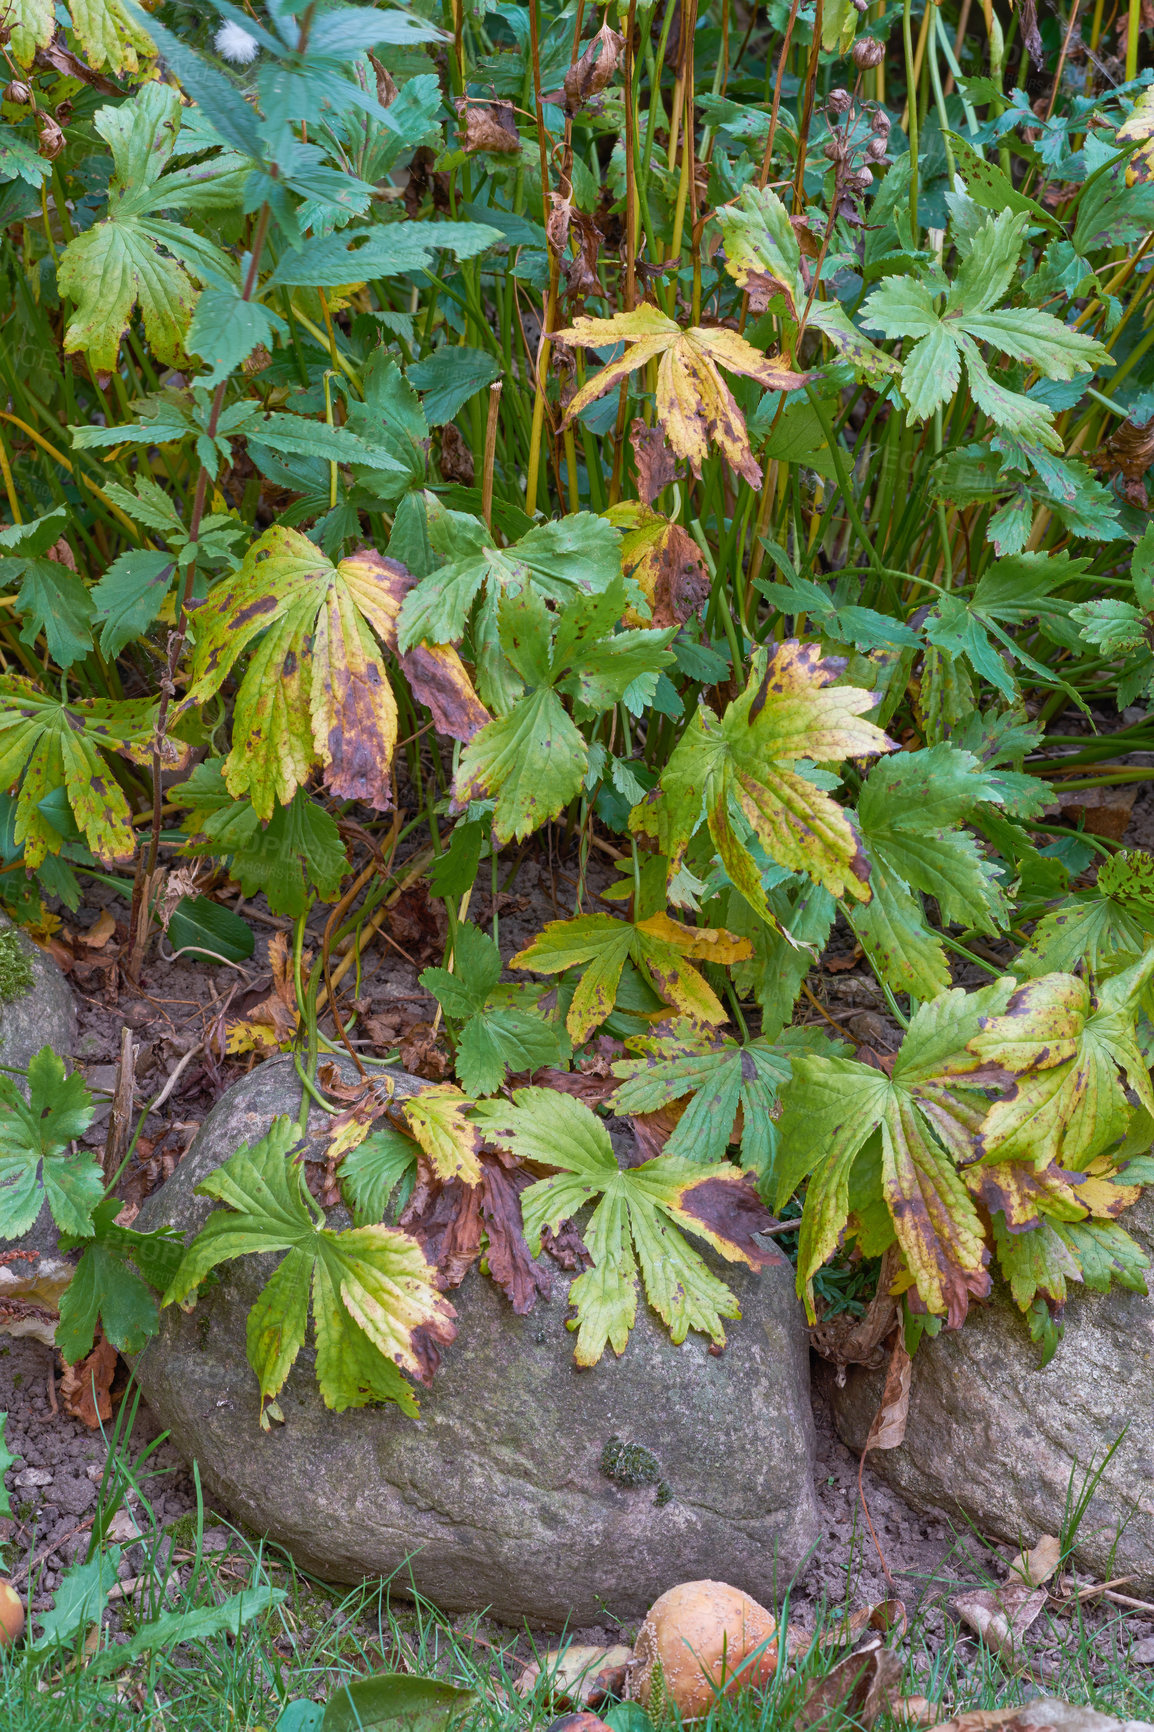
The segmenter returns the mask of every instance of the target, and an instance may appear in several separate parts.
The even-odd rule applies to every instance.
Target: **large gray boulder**
[[[924,1341],[914,1357],[908,1427],[902,1447],[870,1453],[870,1466],[918,1508],[968,1516],[983,1532],[1013,1543],[1063,1533],[1070,1501],[1075,1505],[1116,1441],[1121,1438],[1092,1495],[1077,1534],[1077,1559],[1101,1578],[1131,1576],[1135,1592],[1154,1590],[1154,1299],[1115,1288],[1107,1296],[1074,1287],[1067,1306],[1065,1335],[1051,1364],[1039,1370],[1040,1352],[1003,1287],[989,1305],[972,1305],[964,1328]],[[851,1369],[843,1388],[831,1390],[835,1422],[844,1442],[860,1451],[881,1396],[884,1374]],[[1154,1197],[1147,1194],[1122,1217],[1122,1223],[1154,1261]]]
[[[25,1070],[31,1058],[46,1045],[66,1059],[72,1054],[76,1039],[76,1015],[72,992],[63,974],[50,957],[4,917],[0,915],[0,1066],[8,1067],[4,1074]],[[55,1326],[53,1313],[72,1273],[72,1262],[59,1254],[56,1226],[46,1204],[30,1230],[17,1241],[0,1240],[0,1253],[8,1253],[6,1260],[0,1260],[0,1334],[34,1337],[52,1346]],[[4,993],[12,982],[11,946],[30,972],[30,984],[20,991]],[[26,1095],[29,1087],[22,1075],[11,1078]]]
[[[566,1320],[569,1278],[551,1264],[553,1294],[523,1318],[476,1268],[452,1294],[460,1329],[414,1421],[392,1406],[332,1413],[321,1404],[310,1350],[303,1351],[279,1400],[286,1422],[264,1434],[257,1425],[257,1385],[245,1358],[245,1316],[277,1259],[268,1257],[230,1264],[189,1315],[171,1307],[135,1368],[146,1399],[219,1505],[330,1581],[393,1576],[442,1607],[552,1624],[640,1616],[659,1593],[682,1579],[720,1577],[765,1600],[779,1594],[817,1536],[806,1336],[787,1264],[757,1276],[725,1270],[744,1308],[721,1355],[698,1335],[676,1348],[643,1305],[625,1355],[578,1372]],[[275,1112],[297,1112],[300,1088],[288,1063],[273,1060],[230,1089],[207,1119],[174,1176],[145,1206],[136,1225],[198,1229],[211,1206],[193,1187],[247,1139],[262,1135]]]

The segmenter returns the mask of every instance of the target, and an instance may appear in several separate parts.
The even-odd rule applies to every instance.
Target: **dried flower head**
[[[873,37],[865,36],[855,41],[852,52],[852,56],[855,66],[860,70],[867,70],[875,68],[883,62],[885,55],[885,44]]]

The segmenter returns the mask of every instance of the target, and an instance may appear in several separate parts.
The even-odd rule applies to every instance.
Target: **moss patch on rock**
[[[9,1002],[29,992],[35,983],[31,964],[21,945],[19,934],[15,928],[3,925],[0,929],[0,1001]]]

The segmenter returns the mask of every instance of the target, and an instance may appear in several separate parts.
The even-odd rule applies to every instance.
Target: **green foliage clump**
[[[626,1351],[638,1304],[721,1345],[738,1300],[691,1240],[756,1270],[770,1260],[771,1205],[798,1220],[798,1290],[813,1317],[842,1281],[831,1260],[884,1271],[912,1347],[1005,1281],[1043,1351],[1053,1351],[1070,1285],[1144,1290],[1147,1261],[1123,1223],[1154,1170],[1154,885],[1148,856],[1092,829],[1112,789],[1149,779],[1154,689],[1154,370],[1140,265],[1154,224],[1154,120],[1139,9],[1124,24],[1124,77],[1103,77],[1098,13],[1085,57],[949,0],[915,18],[755,7],[737,30],[727,0],[681,14],[673,0],[595,18],[554,0],[485,9],[261,5],[220,31],[178,10],[24,4],[6,24],[0,130],[0,583],[0,899],[43,929],[45,898],[75,909],[85,875],[132,874],[131,975],[161,927],[183,953],[238,962],[253,954],[254,931],[218,898],[227,884],[294,924],[270,952],[272,993],[225,1032],[229,1052],[293,1053],[311,1098],[323,1094],[322,1045],[370,1058],[352,953],[420,877],[443,908],[444,955],[423,971],[446,1074],[416,1101],[393,1101],[378,1075],[329,1101],[322,1179],[283,1124],[208,1181],[219,1208],[192,1245],[125,1227],[99,1164],[77,1148],[93,1103],[50,1053],[30,1065],[31,1105],[0,1083],[0,1234],[18,1237],[45,1201],[80,1260],[60,1318],[64,1350],[83,1355],[99,1330],[128,1351],[246,1247],[283,1255],[248,1328],[264,1423],[311,1327],[330,1405],[414,1401],[452,1331],[445,1294],[477,1262],[523,1316],[546,1285],[542,1248],[571,1271],[577,1362]],[[502,896],[528,849],[572,849],[574,904],[511,952],[501,941]],[[876,1049],[840,1015],[819,958],[847,938],[883,1010]],[[31,983],[15,936],[0,933],[0,998]],[[618,1158],[608,1116],[631,1120],[648,1159]],[[1030,53],[1053,59],[1045,117],[1030,96]],[[207,867],[201,893],[177,897],[172,865]],[[590,908],[591,860],[618,870]],[[338,1200],[356,1219],[343,1234],[325,1224]]]

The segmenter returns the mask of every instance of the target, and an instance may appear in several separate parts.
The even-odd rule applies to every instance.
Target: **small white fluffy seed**
[[[219,28],[214,39],[216,50],[223,57],[236,64],[248,64],[254,60],[259,50],[259,44],[255,38],[238,25],[231,21],[225,21]]]

